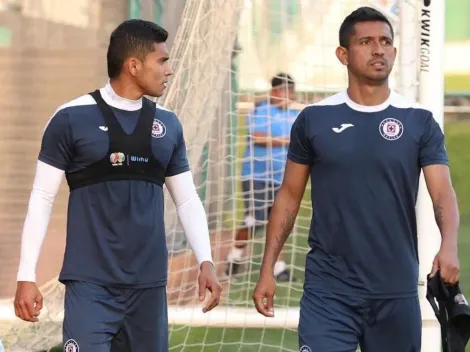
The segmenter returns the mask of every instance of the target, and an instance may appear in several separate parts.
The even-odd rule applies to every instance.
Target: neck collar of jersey
[[[358,104],[351,100],[346,90],[343,91],[344,99],[345,103],[352,109],[361,112],[370,112],[370,113],[383,111],[384,110],[390,106],[393,98],[393,91],[390,91],[389,97],[388,97],[386,101],[379,105],[370,106],[362,105]]]
[[[136,100],[132,100],[124,98],[116,94],[112,87],[109,82],[102,88],[100,90],[102,96],[104,101],[109,105],[116,108],[121,110],[132,111],[136,111],[142,109],[142,98]]]

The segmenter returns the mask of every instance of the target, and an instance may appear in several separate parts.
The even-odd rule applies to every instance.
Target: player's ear
[[[131,57],[126,61],[125,65],[127,69],[131,76],[135,77],[138,73],[142,65],[141,61],[136,58],[132,57]]]
[[[348,65],[348,52],[346,48],[339,46],[336,50],[336,55],[339,61],[344,65]]]

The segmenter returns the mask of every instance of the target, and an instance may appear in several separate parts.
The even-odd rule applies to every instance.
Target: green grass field
[[[446,75],[445,80],[445,92],[448,94],[468,94],[470,91],[470,74],[455,74],[453,75]]]
[[[279,329],[235,329],[213,328],[192,328],[181,326],[172,326],[170,338],[170,345],[171,351],[178,352],[262,352],[287,351],[298,351],[296,331]],[[465,292],[470,292],[470,165],[470,122],[447,122],[445,126],[449,156],[451,162],[453,182],[458,196],[462,222],[460,237],[461,285]],[[258,239],[253,247],[253,263],[248,274],[232,283],[230,287],[230,299],[233,304],[248,307],[252,306],[251,301],[251,294],[255,284],[261,258],[261,239]],[[306,234],[290,237],[287,248],[297,248],[295,257],[288,255],[287,260],[296,267],[296,275],[302,278],[302,268],[304,264],[306,248]],[[297,306],[301,293],[301,282],[290,285],[278,285],[276,306]],[[300,232],[304,232],[307,226],[308,208],[304,206],[303,217],[303,221],[299,224],[301,228]],[[55,352],[62,351],[58,347]],[[470,352],[470,346],[466,351]]]

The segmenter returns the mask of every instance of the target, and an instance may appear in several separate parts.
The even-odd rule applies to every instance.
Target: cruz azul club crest
[[[152,137],[155,138],[162,138],[166,133],[166,127],[160,120],[156,119],[155,118],[152,127]]]
[[[391,141],[399,139],[402,135],[404,130],[403,125],[399,120],[392,118],[387,118],[381,121],[379,128],[379,131],[383,138]]]
[[[74,340],[73,339],[69,339],[64,345],[64,347],[63,351],[66,352],[79,352],[79,348],[78,343]]]

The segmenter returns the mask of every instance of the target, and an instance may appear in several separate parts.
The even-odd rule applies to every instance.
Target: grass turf
[[[253,352],[298,351],[296,331],[284,329],[237,329],[215,328],[193,328],[181,326],[172,326],[170,337],[170,351],[175,352]],[[445,130],[454,186],[458,196],[462,221],[460,237],[461,285],[465,293],[470,291],[470,161],[470,122],[462,121],[452,121],[446,123]],[[251,294],[255,284],[261,256],[262,241],[258,238],[253,247],[253,260],[250,272],[232,284],[230,288],[230,298],[234,304],[251,307]],[[300,235],[289,237],[288,248],[296,248],[296,256],[288,255],[288,260],[298,268],[295,272],[298,277],[302,277],[302,268],[304,264],[306,247],[306,236]],[[301,283],[296,283],[291,285],[278,285],[276,305],[288,306],[297,306],[301,293]],[[300,225],[301,230],[298,232],[304,233],[308,225],[308,206],[305,204]],[[51,351],[57,352],[61,351],[60,346]],[[466,351],[470,352],[470,345]]]
[[[444,85],[446,94],[468,95],[470,92],[470,74],[454,74],[452,75],[448,74],[445,78]]]

